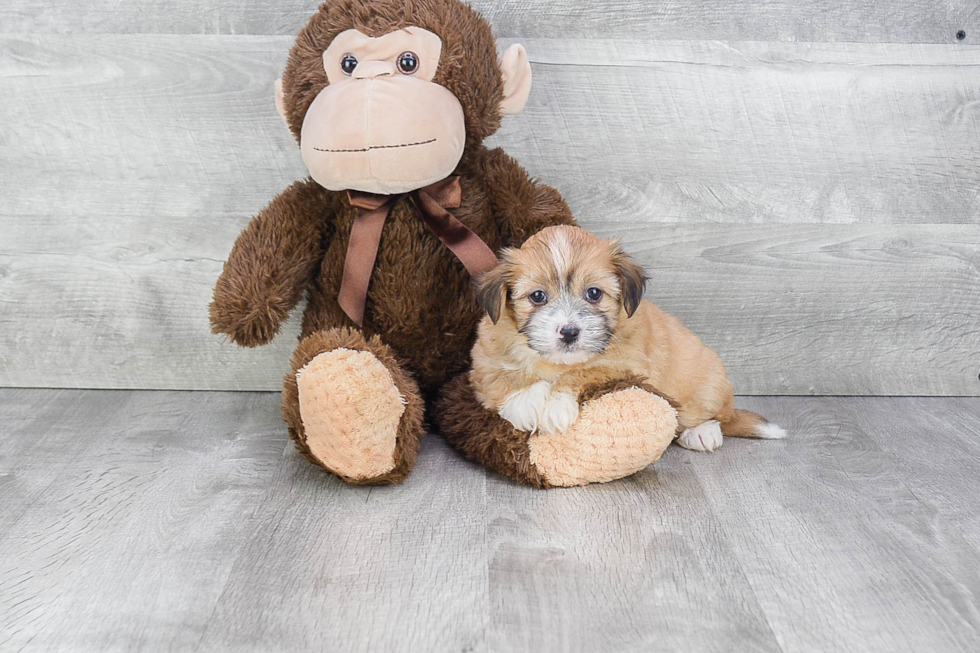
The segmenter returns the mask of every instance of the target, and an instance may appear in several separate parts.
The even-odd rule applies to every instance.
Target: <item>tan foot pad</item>
[[[405,404],[397,389],[387,368],[371,352],[339,348],[318,355],[296,373],[300,411],[307,444],[311,453],[327,467],[339,475],[356,481],[383,475],[394,467],[396,439],[400,419],[405,410]]]
[[[583,404],[577,421],[564,433],[533,435],[529,440],[531,462],[551,484],[564,487],[582,485],[595,482],[606,482],[630,475],[656,461],[673,440],[677,426],[676,411],[662,398],[638,388],[629,388],[601,396]]]

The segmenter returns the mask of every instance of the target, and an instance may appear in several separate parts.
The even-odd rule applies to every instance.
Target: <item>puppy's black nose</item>
[[[578,337],[580,333],[580,328],[574,325],[565,325],[560,330],[561,340],[566,344],[572,344]]]

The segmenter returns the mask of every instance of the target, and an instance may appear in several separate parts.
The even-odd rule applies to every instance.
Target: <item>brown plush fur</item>
[[[476,400],[467,374],[461,374],[445,386],[433,412],[435,425],[442,436],[468,459],[481,464],[515,481],[541,489],[551,487],[543,475],[531,464],[528,444],[529,434],[515,429],[512,425],[494,412],[488,411]]]
[[[662,397],[676,410],[679,406],[676,401],[658,391],[650,385],[647,378],[642,376],[628,374],[616,379],[587,384],[582,387],[577,401],[582,404],[607,394],[631,388],[639,388]]]
[[[388,368],[411,409],[405,413],[396,450],[397,467],[384,476],[360,483],[400,482],[413,465],[421,432],[421,403],[452,377],[468,369],[476,325],[482,314],[466,269],[423,223],[414,205],[405,197],[394,206],[385,225],[369,288],[363,328],[360,332],[336,303],[351,229],[356,214],[345,193],[329,191],[308,179],[286,189],[252,220],[235,244],[215,289],[211,312],[213,331],[227,334],[240,345],[252,347],[269,342],[305,292],[308,301],[302,324],[302,340],[285,383],[282,411],[299,448],[306,453],[294,373],[318,353],[341,346],[372,351]],[[499,127],[502,86],[493,34],[480,15],[456,0],[340,0],[323,4],[297,39],[284,74],[284,109],[291,130],[298,138],[306,110],[327,81],[320,56],[337,33],[352,27],[375,36],[412,24],[429,30],[443,38],[443,49],[435,80],[453,92],[463,106],[468,142],[456,171],[462,184],[462,205],[452,213],[496,251],[505,246],[516,246],[547,225],[575,223],[557,191],[532,181],[524,170],[500,149],[488,150],[481,142]]]

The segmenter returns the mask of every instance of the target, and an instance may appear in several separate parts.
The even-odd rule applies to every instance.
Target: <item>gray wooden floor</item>
[[[110,650],[603,651],[666,650],[741,651],[980,651],[980,489],[980,398],[743,398],[740,405],[763,412],[790,429],[793,437],[781,442],[730,440],[712,456],[671,448],[657,465],[628,480],[579,489],[536,491],[514,485],[462,460],[435,436],[427,437],[417,469],[404,486],[371,489],[346,486],[302,461],[285,438],[274,393],[0,389],[0,651]]]

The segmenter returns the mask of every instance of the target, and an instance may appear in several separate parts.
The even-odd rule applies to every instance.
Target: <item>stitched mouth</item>
[[[365,148],[353,149],[327,149],[314,147],[313,149],[318,152],[337,153],[349,153],[366,152],[381,149],[388,149],[410,147],[432,143],[436,141],[436,137],[428,140],[411,143],[388,145],[370,146]]]

